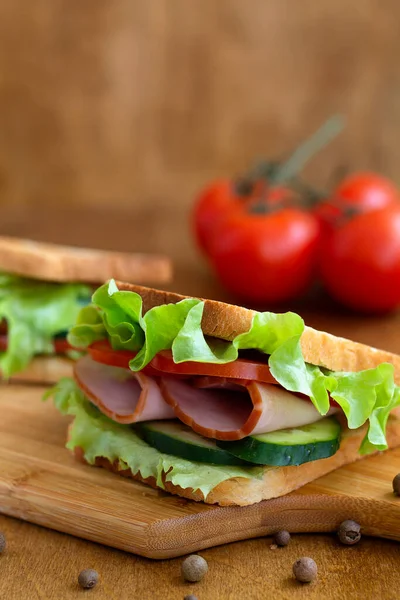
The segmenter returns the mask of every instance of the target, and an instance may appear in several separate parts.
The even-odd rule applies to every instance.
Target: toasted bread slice
[[[266,468],[262,479],[233,478],[225,481],[216,486],[205,499],[200,490],[194,490],[190,488],[181,488],[165,480],[166,473],[162,473],[164,489],[168,492],[185,498],[210,504],[218,504],[222,506],[244,506],[254,504],[267,499],[275,498],[285,495],[322,476],[345,465],[363,458],[358,452],[360,444],[366,432],[366,427],[354,431],[347,430],[343,437],[340,448],[336,454],[329,458],[322,459],[296,466]],[[95,466],[105,468],[125,477],[129,477],[142,482],[154,488],[158,488],[154,477],[143,479],[139,473],[133,474],[130,469],[122,470],[117,460],[112,465],[109,460],[100,456],[95,458]],[[393,448],[400,445],[400,408],[392,413],[387,425],[386,436],[389,448]],[[85,462],[82,449],[77,447],[74,451],[76,457]]]
[[[400,356],[324,332],[306,326],[301,341],[302,351],[305,361],[311,364],[323,367],[333,371],[355,372],[375,367],[384,362],[393,363],[395,370],[395,382],[400,386]],[[204,299],[205,304],[202,323],[202,328],[205,335],[231,341],[236,335],[249,331],[255,312],[245,308],[216,301]],[[143,308],[145,313],[155,306],[170,303],[176,303],[188,297],[177,294],[117,281],[117,285],[120,290],[126,290],[138,293],[143,298]]]
[[[58,282],[83,282],[89,284],[98,285],[105,281],[113,278],[142,283],[168,283],[172,277],[172,263],[167,256],[135,253],[126,253],[65,246],[9,237],[0,237],[0,270],[29,278]]]

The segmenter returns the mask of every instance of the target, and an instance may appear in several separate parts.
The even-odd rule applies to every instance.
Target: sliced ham
[[[79,387],[91,401],[107,416],[117,422],[127,424],[141,421],[169,419],[175,417],[174,411],[164,400],[157,382],[153,379],[141,373],[134,373],[130,370],[98,363],[86,356],[75,363],[74,372],[75,379]]]
[[[322,417],[310,401],[302,399],[278,386],[250,381],[228,380],[205,377],[191,382],[170,378],[161,378],[160,387],[166,401],[172,408],[179,419],[203,436],[223,440],[237,440],[252,434],[260,434],[287,428],[297,427],[319,421]]]
[[[74,374],[77,384],[89,399],[108,417],[119,423],[128,424],[142,421],[178,418],[197,432],[206,437],[224,440],[237,440],[252,434],[265,433],[281,429],[301,426],[315,422],[322,418],[311,402],[288,392],[279,386],[251,381],[226,379],[215,377],[199,377],[187,380],[168,376],[154,379],[141,373],[134,373],[128,369],[101,364],[86,356],[75,363]]]

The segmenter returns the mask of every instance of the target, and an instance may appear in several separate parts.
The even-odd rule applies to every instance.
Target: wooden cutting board
[[[400,540],[400,498],[396,498],[391,491],[391,480],[400,470],[400,448],[344,467],[287,496],[243,508],[221,508],[193,502],[169,495],[99,469],[77,463],[64,446],[67,420],[56,411],[51,402],[41,403],[42,387],[0,386],[0,512],[40,525],[150,558],[160,559],[178,556],[221,544],[270,534],[281,528],[294,532],[334,532],[342,520],[351,518],[361,523],[364,534]]]

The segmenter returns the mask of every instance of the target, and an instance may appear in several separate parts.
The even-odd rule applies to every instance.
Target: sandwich
[[[105,271],[108,278],[117,277],[136,282],[149,283],[169,282],[171,275],[171,264],[167,257],[114,252],[63,246],[9,237],[0,237],[0,372],[3,380],[19,380],[54,384],[61,377],[71,374],[72,361],[82,354],[71,346],[66,339],[67,330],[74,324],[81,309],[90,304],[92,293],[103,281]]]
[[[95,291],[90,305],[81,310],[67,337],[70,344],[86,353],[74,363],[73,377],[61,379],[47,394],[61,413],[70,416],[67,446],[78,459],[182,497],[211,504],[244,506],[284,495],[333,470],[371,454],[400,445],[400,356],[307,327],[296,313],[262,313],[219,302],[188,297],[122,282],[110,280]]]

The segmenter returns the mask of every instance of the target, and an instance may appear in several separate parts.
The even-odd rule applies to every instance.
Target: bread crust
[[[73,377],[73,361],[67,357],[61,356],[40,356],[34,358],[25,370],[12,376],[10,379],[11,382],[16,382],[33,383],[49,385],[54,385],[63,377]]]
[[[118,279],[122,278],[128,281],[144,283],[168,283],[172,277],[172,264],[168,256],[133,253],[126,253],[84,248],[72,247],[40,242],[24,239],[0,236],[0,270],[29,278],[58,282],[81,282],[98,285],[112,278]]]
[[[400,356],[356,342],[324,332],[306,326],[301,339],[301,347],[305,361],[311,364],[327,368],[332,371],[346,371],[355,372],[375,367],[384,362],[388,362],[394,365],[396,384],[400,385]],[[201,298],[205,303],[202,324],[202,328],[205,335],[232,341],[236,335],[249,331],[255,312],[245,308],[216,301]],[[117,281],[117,285],[120,290],[134,291],[142,297],[144,313],[156,306],[168,303],[176,303],[188,297],[173,293]]]
[[[196,501],[202,501],[208,504],[217,504],[221,506],[245,506],[285,495],[326,474],[343,466],[363,458],[358,451],[361,442],[365,434],[366,429],[364,427],[355,431],[347,431],[342,440],[340,448],[336,454],[329,458],[315,461],[297,466],[266,468],[262,479],[231,478],[217,485],[205,499],[201,491],[188,488],[184,489],[166,480],[166,472],[162,473],[164,490],[172,494]],[[133,474],[130,469],[121,469],[116,461],[112,463],[104,457],[96,457],[95,466],[105,468],[119,475],[137,480],[155,489],[159,488],[154,477],[144,478],[139,473]],[[400,445],[400,409],[396,409],[392,414],[387,426],[386,435],[389,448],[393,448]],[[85,462],[84,454],[81,448],[76,447],[73,452],[78,460]]]

